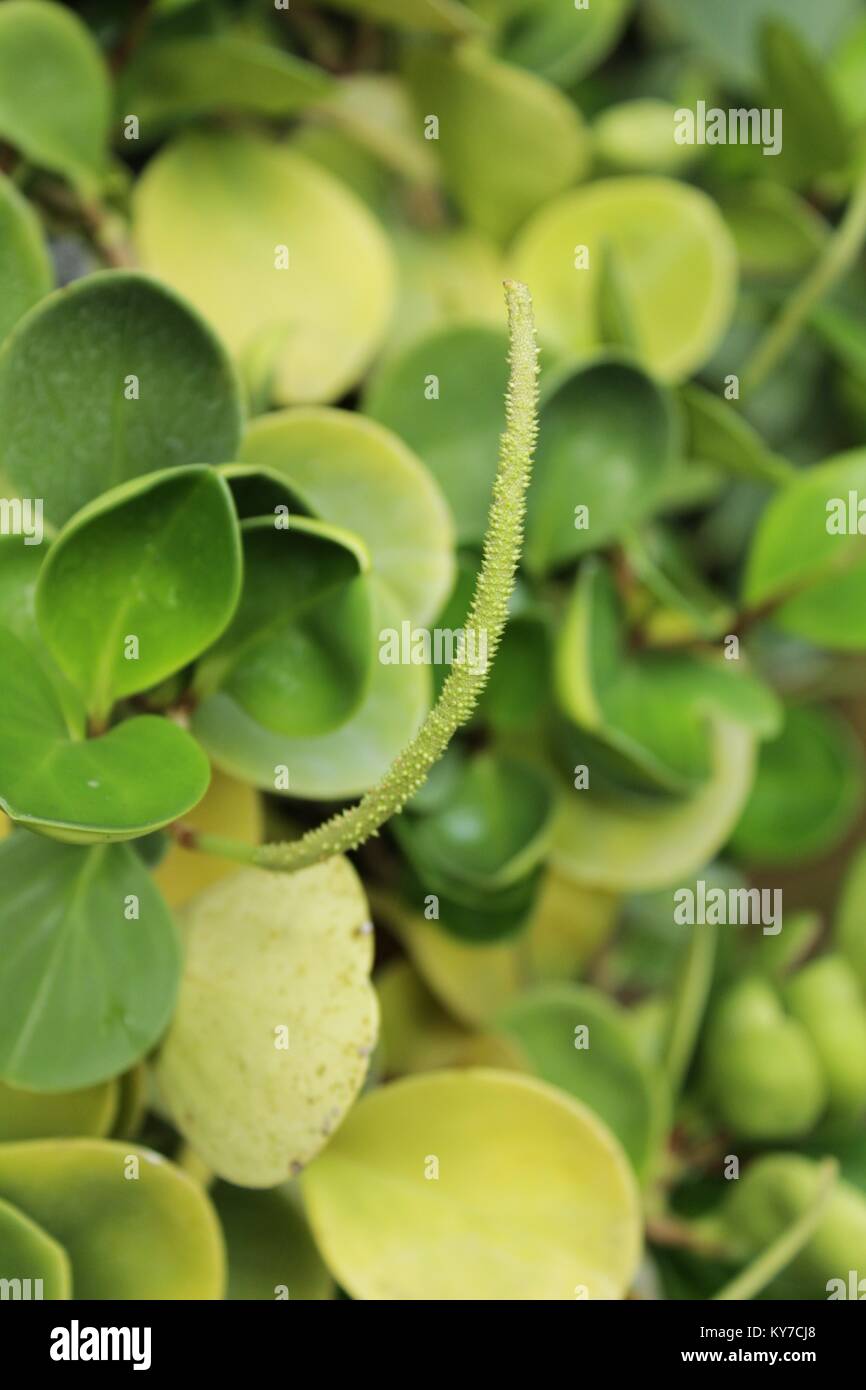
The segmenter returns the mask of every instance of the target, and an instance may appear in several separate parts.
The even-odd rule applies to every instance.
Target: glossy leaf
[[[361,1086],[376,1037],[377,1007],[369,977],[374,943],[362,886],[346,859],[338,858],[289,876],[248,870],[214,885],[188,907],[186,917],[186,967],[179,1002],[157,1066],[158,1085],[178,1127],[205,1163],[224,1179],[248,1187],[273,1187],[312,1159],[337,1127]]]
[[[58,663],[83,694],[90,712],[103,721],[117,699],[156,685],[195,658],[221,634],[235,611],[241,588],[240,540],[229,487],[217,472],[205,467],[191,467],[145,476],[106,493],[73,518],[52,547],[41,570],[37,588],[37,614],[40,630]]]
[[[206,1194],[195,1182],[151,1149],[97,1140],[59,1140],[0,1145],[0,1196],[35,1221],[66,1250],[72,1269],[72,1287],[76,1300],[211,1300],[223,1297],[224,1257],[218,1223]]]
[[[646,374],[624,361],[602,360],[568,376],[543,403],[535,473],[528,501],[526,561],[533,570],[543,572],[618,538],[657,507],[679,442],[678,423],[671,400]],[[588,508],[586,516],[577,513],[580,507]]]
[[[409,60],[408,78],[421,120],[433,112],[440,122],[436,147],[446,185],[471,225],[499,240],[506,240],[534,209],[582,178],[588,163],[588,143],[577,108],[555,89],[536,76],[496,60],[479,47],[468,45],[451,51],[422,50]],[[508,160],[502,158],[503,149],[509,149]]]
[[[733,310],[736,285],[736,257],[732,239],[714,203],[701,190],[669,180],[647,176],[605,179],[551,201],[532,218],[516,240],[512,261],[516,273],[532,286],[540,334],[562,351],[583,356],[602,342],[596,294],[606,246],[614,247],[633,317],[641,363],[664,381],[680,381],[689,375],[707,359],[724,332]],[[588,263],[584,266],[582,247],[588,248]]]
[[[390,251],[380,229],[365,207],[330,175],[289,149],[243,133],[187,133],[161,150],[137,183],[134,205],[136,239],[143,264],[188,297],[213,326],[236,357],[242,358],[266,346],[272,363],[272,399],[281,404],[335,400],[359,379],[383,336],[393,300],[393,269]]]
[[[831,648],[850,649],[866,644],[866,555],[858,529],[857,496],[866,496],[866,450],[854,450],[801,473],[772,499],[762,516],[749,553],[742,596],[751,607],[774,601],[773,622],[785,631]],[[854,531],[850,530],[850,495],[854,493]],[[845,527],[840,535],[828,531],[828,524]]]
[[[537,865],[546,847],[555,802],[551,783],[528,764],[483,753],[468,763],[448,799],[429,814],[412,816],[411,810],[393,826],[400,842],[421,876],[451,880],[485,891],[513,886]]]
[[[271,732],[300,737],[326,733],[346,722],[364,697],[375,652],[369,589],[365,580],[369,557],[352,535],[304,518],[292,518],[290,527],[276,527],[273,518],[263,517],[242,523],[244,584],[240,601],[231,623],[200,666],[194,688],[200,693],[222,689],[251,717]]]
[[[557,689],[563,709],[578,724],[631,762],[648,783],[677,793],[696,789],[711,771],[712,722],[719,718],[738,720],[764,738],[779,729],[781,711],[771,691],[753,675],[721,657],[707,657],[688,652],[628,652],[620,603],[609,571],[587,564],[581,571],[560,632],[556,665]]]
[[[385,664],[375,660],[366,696],[356,713],[338,729],[320,736],[291,738],[272,733],[248,716],[231,697],[219,692],[205,700],[196,711],[191,725],[195,734],[220,769],[263,790],[283,792],[315,800],[336,800],[358,796],[380,779],[415,732],[429,707],[431,691],[429,670],[421,665]],[[382,629],[399,626],[403,613],[388,589],[373,578],[371,582],[375,621]]]
[[[52,288],[53,278],[49,258],[43,241],[39,224],[31,208],[9,180],[0,174],[0,342],[22,315]]]
[[[118,1083],[112,1080],[83,1089],[51,1093],[30,1091],[0,1083],[0,1142],[67,1137],[102,1137],[111,1132],[118,1106],[119,1092]]]
[[[0,1025],[0,1074],[7,1083],[36,1090],[74,1089],[89,1086],[118,1074],[144,1055],[156,1042],[171,1017],[180,970],[179,944],[169,912],[131,848],[120,845],[78,849],[19,832],[0,844],[4,894],[0,912],[0,988],[5,1003]]]
[[[637,1191],[625,1157],[605,1126],[584,1107],[535,1080],[481,1069],[412,1078],[386,1086],[365,1097],[301,1181],[319,1248],[335,1276],[354,1298],[369,1300],[575,1299],[580,1285],[590,1299],[623,1298],[635,1272],[640,1252],[640,1224]],[[496,1165],[486,1159],[490,1134],[496,1134]]]
[[[73,724],[54,683],[31,651],[8,631],[0,628],[0,806],[15,820],[56,839],[84,843],[95,840],[121,840],[143,835],[182,815],[199,801],[208,787],[209,771],[206,759],[189,735],[173,722],[151,715],[132,718],[97,738],[83,738],[83,709],[76,707]]]
[[[664,887],[690,874],[714,856],[727,839],[748,798],[753,778],[756,747],[754,733],[744,725],[714,718],[711,727],[712,771],[705,784],[692,795],[658,806],[639,799],[623,797],[617,800],[594,796],[588,791],[577,792],[563,803],[554,841],[553,862],[566,868],[577,882],[589,888],[633,892]]]
[[[356,414],[340,410],[297,410],[270,414],[250,424],[239,453],[244,462],[271,469],[285,480],[323,521],[357,535],[369,551],[373,573],[385,581],[405,611],[404,615],[419,624],[432,620],[448,595],[454,575],[453,527],[445,499],[416,456],[389,430]]]
[[[501,431],[507,375],[506,342],[503,331],[480,325],[466,325],[434,330],[391,359],[374,378],[365,398],[365,412],[392,430],[416,452],[441,487],[454,515],[458,543],[479,541],[485,532]]]
[[[33,163],[64,175],[91,192],[104,172],[110,111],[108,74],[100,51],[85,24],[66,7],[38,0],[7,0],[0,11],[0,135]]]
[[[627,1014],[599,991],[571,986],[550,986],[527,993],[509,1004],[493,1023],[516,1045],[535,1075],[583,1103],[599,1117],[619,1140],[639,1176],[646,1175],[662,1133],[665,1119],[661,1081],[642,1059],[627,1027]]]
[[[732,850],[747,861],[768,864],[800,863],[829,851],[843,838],[857,815],[864,797],[864,771],[862,753],[849,725],[831,710],[805,706],[790,706],[786,711],[784,724],[778,736],[764,743],[760,749],[754,787],[730,841]]]
[[[122,74],[117,103],[119,113],[135,113],[140,123],[140,137],[150,144],[171,125],[216,112],[247,113],[270,119],[290,116],[328,95],[332,83],[322,69],[276,47],[237,35],[216,33],[203,37],[160,38],[139,48]]]
[[[226,1241],[229,1279],[226,1297],[231,1301],[277,1299],[308,1301],[328,1300],[334,1296],[333,1281],[316,1248],[295,1185],[286,1184],[271,1191],[250,1191],[224,1183],[217,1183],[211,1193]]]
[[[225,353],[193,311],[162,286],[138,274],[114,271],[94,274],[44,299],[19,324],[0,350],[0,416],[5,424],[0,440],[0,473],[22,497],[43,497],[45,516],[57,526],[108,488],[154,470],[205,462],[220,463],[235,456],[241,426],[238,387]]]
[[[4,1298],[33,1298],[62,1300],[71,1298],[72,1281],[68,1257],[62,1247],[39,1226],[17,1208],[0,1199],[0,1268],[4,1282]],[[11,1290],[20,1279],[22,1291],[16,1295]],[[10,1291],[6,1292],[6,1278],[10,1280]]]

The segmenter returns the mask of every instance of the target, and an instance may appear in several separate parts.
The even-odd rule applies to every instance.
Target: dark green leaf
[[[747,861],[768,864],[801,863],[827,852],[847,833],[864,800],[864,769],[862,753],[849,725],[831,710],[793,705],[787,709],[781,733],[761,746],[754,788],[731,838],[731,849]]]
[[[57,526],[105,489],[151,471],[193,463],[229,461],[237,454],[241,417],[237,383],[223,349],[191,308],[158,283],[138,274],[114,271],[90,276],[46,298],[19,323],[0,351],[0,474],[20,496],[44,498],[45,516]]]
[[[437,329],[389,360],[372,382],[365,398],[365,411],[400,436],[422,459],[442,488],[455,518],[458,543],[479,541],[485,531],[502,425],[507,372],[505,333],[497,329],[468,324]]]
[[[174,722],[150,715],[130,719],[98,738],[83,738],[83,709],[71,699],[63,703],[42,662],[10,632],[0,628],[0,805],[12,818],[57,839],[78,842],[135,838],[174,820],[192,808],[205,793],[209,779],[208,762],[192,738]]]
[[[204,660],[196,677],[195,688],[201,695],[223,690],[250,716],[271,732],[292,736],[321,735],[345,723],[363,699],[376,653],[367,572],[370,563],[362,545],[350,534],[304,518],[294,518],[287,530],[266,517],[243,522],[244,584],[240,603],[230,626]]]
[[[0,988],[5,1003],[0,1020],[0,1075],[9,1083],[33,1089],[60,1090],[87,1086],[116,1075],[150,1051],[166,1027],[173,1009],[180,976],[180,948],[172,918],[137,857],[129,846],[105,845],[82,849],[19,832],[0,845],[0,870],[5,888],[0,909]]]
[[[621,537],[632,525],[652,512],[671,468],[678,441],[677,420],[669,396],[642,371],[624,361],[602,360],[568,377],[543,404],[534,479],[528,500],[526,563],[540,573]]]
[[[198,656],[223,632],[237,605],[241,584],[240,536],[228,484],[215,470],[198,465],[137,478],[99,497],[71,520],[50,550],[38,579],[37,612],[40,631],[59,665],[82,692],[89,712],[103,723],[116,699],[154,686]]]

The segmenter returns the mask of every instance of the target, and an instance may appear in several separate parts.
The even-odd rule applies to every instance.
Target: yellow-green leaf
[[[588,1109],[545,1084],[514,1074],[477,1069],[410,1078],[376,1090],[361,1101],[330,1145],[302,1177],[311,1223],[321,1251],[339,1283],[357,1300],[531,1300],[618,1299],[624,1296],[636,1271],[641,1245],[639,1200],[632,1172],[616,1139]]]
[[[187,908],[187,959],[179,1003],[157,1066],[158,1084],[178,1126],[201,1158],[221,1177],[246,1187],[273,1187],[309,1161],[327,1141],[361,1088],[376,1035],[378,1007],[369,977],[374,943],[365,896],[353,868],[342,857],[288,877],[250,869],[214,885]]]

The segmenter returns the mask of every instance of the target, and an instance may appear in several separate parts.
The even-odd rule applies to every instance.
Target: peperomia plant
[[[865,27],[847,0],[831,5],[539,0],[154,0],[153,4],[0,0],[0,1286],[59,1299],[818,1299],[850,1296],[850,1271],[866,1271],[866,864],[862,852],[866,528]]]

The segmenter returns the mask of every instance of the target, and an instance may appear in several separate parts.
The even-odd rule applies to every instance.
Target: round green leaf
[[[249,1191],[220,1181],[210,1192],[221,1224],[227,1247],[229,1283],[226,1296],[230,1300],[262,1300],[279,1298],[304,1301],[329,1300],[334,1294],[333,1281],[316,1248],[294,1184],[286,1184],[271,1191]]]
[[[232,697],[220,691],[204,700],[193,716],[192,729],[219,768],[266,791],[287,790],[280,770],[287,769],[290,795],[317,800],[340,800],[358,796],[377,782],[415,733],[429,707],[431,688],[429,669],[419,665],[382,663],[377,660],[373,664],[369,687],[356,713],[339,728],[319,736],[290,738],[272,733],[245,713]],[[404,612],[387,587],[370,577],[375,629],[399,628]]]
[[[118,1106],[119,1092],[118,1082],[111,1080],[84,1089],[51,1093],[30,1091],[0,1083],[0,1142],[63,1137],[102,1137],[112,1131]]]
[[[34,1298],[56,1300],[70,1299],[72,1291],[71,1271],[67,1254],[44,1230],[15,1207],[0,1198],[0,1269],[4,1283],[8,1279],[12,1288],[19,1287],[21,1292],[4,1292],[4,1298]]]
[[[179,1002],[158,1062],[158,1085],[178,1127],[207,1165],[226,1180],[248,1187],[274,1187],[314,1157],[341,1121],[362,1085],[376,1037],[378,1007],[369,977],[373,953],[372,925],[361,884],[346,858],[337,858],[287,877],[253,869],[221,881],[192,902],[186,911],[186,964]]]
[[[244,462],[266,468],[283,477],[317,516],[360,537],[369,552],[374,573],[386,582],[411,620],[419,624],[432,620],[448,597],[454,577],[453,526],[446,501],[418,458],[390,430],[349,411],[309,409],[273,413],[250,423],[239,453]]]
[[[498,240],[506,240],[533,210],[584,176],[588,163],[588,142],[577,108],[545,80],[492,58],[483,48],[471,44],[449,51],[419,50],[409,61],[408,78],[421,119],[432,113],[440,120],[436,147],[446,184],[470,224]]]
[[[678,422],[671,398],[642,371],[624,361],[602,360],[568,376],[542,404],[540,435],[533,480],[528,499],[526,562],[531,569],[541,573],[622,536],[632,525],[652,512],[658,505],[679,444]],[[577,514],[577,507],[586,507],[588,514]]]
[[[620,604],[610,572],[592,561],[582,567],[559,636],[556,663],[556,683],[561,705],[576,723],[630,761],[649,783],[673,792],[696,790],[712,771],[712,722],[717,718],[738,720],[763,737],[778,731],[781,713],[772,691],[737,663],[687,652],[629,653]]]
[[[501,330],[481,325],[460,325],[436,329],[391,359],[374,378],[365,398],[365,412],[397,434],[418,454],[441,487],[454,515],[459,543],[480,541],[485,532],[501,433],[508,372],[506,336]]]
[[[724,843],[741,814],[752,785],[756,748],[755,734],[743,724],[714,718],[711,727],[711,775],[695,794],[658,807],[639,798],[608,799],[593,795],[590,791],[578,791],[563,802],[554,841],[553,862],[564,867],[581,885],[613,891],[635,892],[665,887],[692,873],[713,857]]]
[[[85,24],[67,7],[39,0],[7,0],[0,10],[0,134],[31,162],[64,175],[91,191],[104,173],[110,108],[109,77],[100,51]]]
[[[408,813],[394,822],[394,831],[420,876],[456,881],[484,892],[513,886],[536,866],[545,851],[554,807],[553,787],[548,780],[527,763],[486,753],[469,760],[451,794],[427,816]]]
[[[0,342],[5,337],[25,311],[52,288],[53,278],[50,261],[42,237],[38,221],[28,204],[9,180],[0,174]]]
[[[238,133],[187,133],[157,154],[137,183],[134,199],[135,233],[142,262],[195,303],[237,358],[265,352],[271,362],[272,398],[282,404],[335,400],[361,377],[385,332],[393,299],[393,267],[389,248],[377,223],[356,197],[324,171],[286,147]]]
[[[272,518],[264,517],[243,522],[244,584],[241,599],[231,624],[200,666],[194,687],[200,694],[221,688],[252,718],[272,732],[293,736],[316,736],[339,726],[352,715],[365,693],[374,653],[370,596],[365,574],[369,562],[362,546],[349,534],[303,518],[292,518],[291,528],[276,527]]]
[[[0,1020],[0,1076],[10,1084],[37,1090],[76,1089],[113,1077],[146,1054],[162,1033],[172,1012],[180,970],[179,945],[170,915],[137,855],[126,845],[106,845],[86,849],[58,844],[19,832],[0,844],[0,870],[5,888],[0,911],[0,988],[5,1005]]]
[[[805,706],[792,706],[787,709],[780,734],[763,744],[759,753],[755,783],[730,842],[733,852],[750,862],[770,864],[800,863],[823,854],[844,838],[862,805],[864,792],[864,766],[860,747],[849,725],[831,710]]]
[[[235,456],[240,428],[238,385],[223,350],[194,312],[164,287],[140,274],[113,271],[91,275],[46,298],[25,316],[0,349],[0,416],[5,424],[0,440],[0,475],[21,497],[44,498],[45,516],[58,526],[107,488],[154,470],[201,462],[221,463]]]
[[[160,1155],[140,1147],[97,1140],[60,1140],[0,1145],[0,1195],[40,1225],[65,1248],[71,1264],[74,1296],[78,1300],[207,1300],[223,1298],[224,1254],[219,1227],[211,1204],[201,1187]]]
[[[276,47],[234,34],[215,33],[202,37],[163,38],[141,46],[122,73],[117,102],[118,114],[134,113],[140,121],[140,138],[150,144],[171,125],[216,112],[252,113],[270,119],[289,116],[328,95],[332,81],[322,69]]]
[[[702,191],[682,183],[647,176],[607,179],[567,194],[541,209],[522,231],[512,253],[515,273],[532,287],[540,333],[561,350],[583,355],[603,341],[598,303],[598,286],[607,247],[613,248],[635,332],[636,347],[641,363],[665,381],[682,381],[707,359],[723,334],[735,305],[736,256],[732,238],[714,203]]]
[[[229,485],[213,468],[194,466],[136,478],[101,496],[74,517],[51,548],[39,575],[36,600],[39,629],[58,663],[82,693],[90,712],[104,720],[116,699],[154,686],[202,653],[223,632],[237,605],[241,586],[241,546]]]
[[[631,1170],[614,1137],[588,1109],[534,1079],[480,1069],[436,1074],[393,1083],[366,1096],[302,1179],[310,1220],[322,1254],[340,1284],[357,1300],[558,1300],[623,1298],[635,1274],[641,1245],[639,1200]],[[495,1136],[495,1162],[491,1162],[491,1136]]]
[[[12,819],[55,838],[79,843],[136,838],[176,819],[197,804],[207,789],[210,774],[206,758],[190,736],[174,722],[155,716],[138,716],[114,727],[100,737],[84,739],[81,705],[74,710],[75,723],[71,723],[72,699],[65,707],[57,688],[33,652],[8,631],[0,628],[0,806]]]
[[[853,450],[795,476],[788,486],[774,496],[762,516],[749,553],[743,589],[744,602],[755,607],[776,599],[772,621],[784,630],[824,646],[841,649],[856,648],[866,644],[866,559],[859,530],[858,497],[866,497],[866,450]],[[850,526],[852,494],[854,530]]]
[[[521,996],[508,1005],[493,1023],[518,1047],[534,1074],[582,1102],[603,1120],[622,1145],[639,1176],[645,1176],[655,1156],[665,1118],[659,1079],[643,1059],[628,1027],[626,1013],[598,990],[565,985],[544,987]]]

